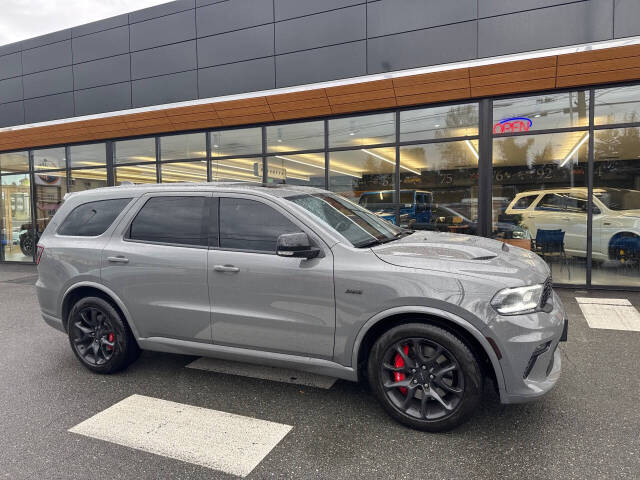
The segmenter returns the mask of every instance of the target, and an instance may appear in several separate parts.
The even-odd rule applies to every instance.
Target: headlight
[[[543,285],[528,286],[512,288],[507,288],[500,291],[493,297],[491,304],[497,312],[503,315],[511,315],[535,312],[540,306],[541,301],[544,289]]]

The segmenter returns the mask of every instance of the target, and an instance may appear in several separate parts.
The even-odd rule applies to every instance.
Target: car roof
[[[81,196],[88,197],[129,196],[136,196],[152,192],[165,191],[169,192],[176,191],[184,192],[189,191],[240,193],[256,193],[263,196],[283,198],[298,195],[324,193],[328,191],[314,187],[279,184],[267,184],[243,182],[204,182],[200,183],[178,182],[179,183],[125,185],[106,187],[68,194],[77,198]]]

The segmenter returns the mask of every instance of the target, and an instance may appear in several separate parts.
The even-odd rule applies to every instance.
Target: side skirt
[[[253,350],[249,349],[158,337],[151,337],[147,338],[138,338],[137,341],[141,349],[169,353],[201,356],[263,365],[275,367],[290,368],[302,371],[353,381],[357,381],[357,374],[353,368],[344,366],[328,360],[278,353]]]

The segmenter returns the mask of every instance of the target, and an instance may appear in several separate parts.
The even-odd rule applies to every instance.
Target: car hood
[[[630,210],[612,211],[613,215],[616,215],[625,217],[640,218],[640,210],[634,209],[636,210]]]
[[[501,281],[512,286],[542,283],[551,275],[548,266],[539,256],[527,250],[509,245],[502,242],[481,237],[468,235],[436,232],[415,232],[409,236],[371,248],[373,252],[384,262],[401,267],[442,271]]]

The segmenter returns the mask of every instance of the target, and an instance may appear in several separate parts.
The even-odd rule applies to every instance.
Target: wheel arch
[[[610,259],[617,259],[616,249],[617,250],[621,248],[624,249],[628,247],[625,244],[621,245],[620,243],[621,239],[626,238],[632,238],[636,239],[636,243],[635,250],[636,256],[640,250],[640,235],[628,229],[622,229],[613,234],[610,238],[607,245],[607,254]]]
[[[139,338],[138,333],[131,319],[128,311],[123,303],[113,291],[103,285],[93,282],[80,282],[69,287],[63,295],[60,306],[61,317],[65,331],[67,331],[67,325],[68,315],[72,307],[78,299],[92,295],[100,297],[112,304],[125,321],[133,333],[135,338]]]
[[[376,340],[382,334],[395,326],[410,323],[424,323],[434,325],[447,330],[461,339],[478,359],[484,374],[490,376],[493,380],[501,395],[505,388],[503,373],[498,356],[489,341],[480,331],[464,318],[452,313],[428,307],[416,306],[390,309],[371,318],[360,330],[355,341],[352,356],[352,362],[358,378],[366,378],[363,374],[369,352]]]

